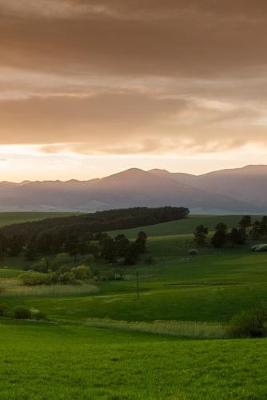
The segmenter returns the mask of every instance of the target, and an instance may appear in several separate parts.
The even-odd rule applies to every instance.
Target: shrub
[[[46,285],[52,284],[54,280],[54,274],[49,273],[33,272],[29,272],[19,275],[19,279],[21,280],[23,284],[27,286]]]
[[[230,324],[228,330],[228,335],[235,338],[248,337],[262,337],[266,335],[266,330],[264,325],[266,318],[266,313],[261,309],[255,309],[257,310],[252,310],[244,312],[235,316],[231,319]]]
[[[252,246],[252,251],[257,252],[266,252],[267,250],[267,244],[258,244],[260,245],[256,245]]]
[[[110,270],[111,271],[106,270],[108,271],[102,271],[98,279],[102,281],[112,281],[116,280],[114,271]]]
[[[41,258],[40,260],[32,265],[32,269],[35,271],[42,273],[47,273],[48,271],[49,263],[48,265],[48,260],[45,258]]]
[[[81,280],[85,280],[89,279],[93,277],[93,274],[91,270],[88,266],[82,265],[72,268],[71,272],[74,274],[75,278],[76,279]]]
[[[38,320],[42,320],[47,318],[46,317],[45,313],[41,311],[36,309],[32,309],[31,312],[32,319]]]
[[[67,272],[70,272],[72,268],[72,265],[64,265],[60,267],[56,272],[59,274],[63,274]]]
[[[63,272],[65,273],[60,273],[58,276],[58,282],[62,284],[71,284],[76,283],[76,281],[75,276],[73,272]]]
[[[199,253],[200,252],[196,249],[190,249],[188,252],[189,255],[192,256],[197,256]]]
[[[24,306],[17,306],[14,310],[14,315],[16,319],[31,319],[32,313],[31,315],[31,311],[28,307]]]
[[[72,273],[73,271],[76,278],[76,279],[80,279],[83,280],[90,279],[92,276],[92,272],[89,266],[81,265],[78,266],[72,269]]]
[[[59,267],[65,266],[69,266],[73,263],[73,259],[66,253],[58,253],[54,258],[52,262],[51,266],[53,270],[57,270],[61,268]]]
[[[5,304],[1,303],[0,306],[0,316],[2,316],[6,315],[8,308],[9,307]]]
[[[88,253],[89,253],[87,257],[93,257],[93,260],[98,257],[99,257],[100,251],[100,246],[98,241],[91,241],[88,246]]]

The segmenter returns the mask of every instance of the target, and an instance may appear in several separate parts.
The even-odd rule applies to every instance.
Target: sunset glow
[[[219,2],[153,1],[153,8],[145,1],[137,6],[133,1],[108,0],[96,1],[46,0],[32,1],[0,0],[0,137],[1,179],[18,181],[26,179],[89,179],[134,166],[145,169],[161,168],[198,174],[215,169],[236,167],[248,164],[261,164],[266,162],[267,137],[267,92],[266,53],[265,49],[266,25],[261,13],[248,2],[234,2]]]

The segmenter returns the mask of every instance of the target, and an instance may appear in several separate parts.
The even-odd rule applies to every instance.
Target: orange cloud
[[[267,9],[266,1],[231,1],[215,2],[211,0],[196,1],[174,0],[137,2],[132,0],[73,1],[69,0],[34,0],[8,1],[0,0],[0,45],[1,49],[0,72],[0,144],[44,144],[44,151],[57,152],[63,149],[86,154],[159,154],[182,151],[198,153],[239,147],[247,143],[258,143],[266,145],[267,74],[265,68],[267,62],[266,43],[267,26],[265,17]]]

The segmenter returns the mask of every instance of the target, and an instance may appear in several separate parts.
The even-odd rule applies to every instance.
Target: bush
[[[258,244],[260,245],[255,245],[251,247],[252,251],[257,252],[266,252],[267,250],[267,244]]]
[[[48,271],[49,266],[48,261],[46,258],[41,258],[40,260],[32,265],[32,269],[35,271],[42,273],[47,273]]]
[[[73,272],[63,272],[65,273],[60,273],[58,276],[58,283],[65,284],[72,284],[76,283],[76,281],[75,276]]]
[[[108,271],[102,271],[99,277],[98,278],[99,280],[104,281],[112,281],[116,280],[114,271],[110,270],[111,271],[106,270]]]
[[[24,285],[28,286],[45,285],[49,285],[53,283],[54,281],[54,274],[50,273],[32,272],[28,272],[20,275],[19,274],[19,279],[21,280]]]
[[[24,306],[17,306],[14,310],[14,315],[16,319],[31,319],[32,316],[31,311],[28,307]]]
[[[247,311],[235,316],[231,319],[230,324],[228,330],[228,335],[235,338],[248,337],[262,337],[266,335],[266,330],[264,324],[266,320],[266,313],[261,309],[253,310]]]
[[[70,265],[73,263],[73,259],[66,253],[58,253],[54,258],[52,262],[51,266],[53,270],[58,270],[63,266],[69,266],[69,270],[70,269]]]
[[[197,256],[199,253],[200,252],[196,249],[190,249],[188,252],[189,255],[192,256]]]
[[[93,277],[93,274],[91,270],[88,266],[82,265],[81,265],[74,268],[72,268],[71,272],[74,274],[75,278],[75,279],[82,280],[87,280]]]
[[[47,318],[46,317],[45,313],[41,311],[36,309],[32,309],[31,312],[32,319],[38,320],[42,320]]]
[[[2,303],[1,305],[0,303],[0,316],[2,316],[6,315],[8,308],[8,306],[7,305]]]

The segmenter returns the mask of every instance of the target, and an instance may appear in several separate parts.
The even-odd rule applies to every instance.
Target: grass
[[[73,215],[76,213],[66,212],[0,212],[0,227],[13,224],[39,220],[47,218],[53,218],[69,216]]]
[[[212,400],[216,399],[229,400],[261,400],[265,398],[267,386],[266,372],[267,364],[267,351],[266,340],[201,340],[195,341],[177,339],[165,336],[120,331],[107,328],[97,328],[66,324],[30,323],[23,322],[17,323],[5,322],[0,325],[1,336],[0,347],[1,362],[0,367],[0,399],[5,400],[29,399],[34,400],[86,400],[90,399],[111,400]]]
[[[220,222],[224,222],[226,224],[230,227],[236,226],[241,219],[241,215],[220,215],[222,216],[214,215],[190,215],[188,218],[159,224],[143,227],[110,232],[112,235],[116,235],[118,233],[123,233],[129,238],[135,238],[140,230],[144,230],[149,237],[162,236],[178,235],[187,234],[192,234],[196,226],[202,224],[209,228],[210,230],[214,230],[215,226]]]
[[[223,324],[192,321],[163,321],[141,322],[136,321],[132,322],[122,321],[118,321],[107,319],[90,319],[86,321],[86,325],[94,327],[103,328],[115,329],[132,332],[143,332],[161,335],[165,335],[188,338],[204,338],[208,339],[217,338],[226,338],[226,332]]]
[[[0,324],[0,400],[43,400],[47,399],[72,400],[98,399],[109,400],[215,400],[261,400],[266,397],[267,381],[265,372],[267,365],[267,339],[237,340],[225,339],[224,326],[233,315],[258,305],[267,305],[267,253],[252,253],[249,248],[241,248],[217,250],[204,247],[196,257],[188,256],[188,249],[194,246],[192,233],[196,225],[202,223],[212,229],[220,220],[233,227],[240,220],[240,216],[193,216],[185,220],[152,226],[143,229],[149,234],[148,248],[154,259],[154,264],[148,265],[144,262],[135,267],[126,268],[125,281],[111,282],[98,282],[93,285],[22,287],[17,278],[26,263],[21,259],[2,260],[0,271],[0,303],[6,303],[11,311],[17,305],[24,305],[44,311],[49,318],[49,322],[17,322],[1,319]],[[136,269],[140,277],[140,291],[138,299],[136,288]],[[126,231],[129,237],[134,238],[140,229]]]
[[[18,292],[16,297],[10,299],[10,293],[17,291],[2,292],[0,299],[11,303],[18,302],[43,310],[53,319],[61,318],[83,320],[90,318],[107,318],[125,321],[151,321],[158,320],[215,322],[227,322],[234,314],[267,302],[267,253],[253,253],[246,249],[230,249],[226,251],[214,251],[194,257],[190,257],[186,254],[182,256],[157,257],[154,265],[142,265],[138,266],[140,278],[140,300],[136,298],[135,268],[129,268],[126,276],[127,280],[122,282],[102,282],[97,284],[99,291],[90,295],[79,286],[74,286],[70,288],[62,288],[57,297],[53,292],[53,288],[36,289],[36,293],[30,287],[26,296]],[[12,276],[8,282],[9,286],[11,281],[15,282],[16,278]]]
[[[48,297],[59,297],[63,296],[80,295],[89,295],[93,294],[98,293],[99,290],[96,285],[91,284],[71,285],[42,285],[32,286],[28,287],[21,285],[21,283],[15,279],[6,279],[4,283],[1,287],[2,290],[0,296],[1,301],[1,296],[6,298],[11,297],[15,297],[20,298],[21,296],[34,297],[41,297],[39,296]]]

